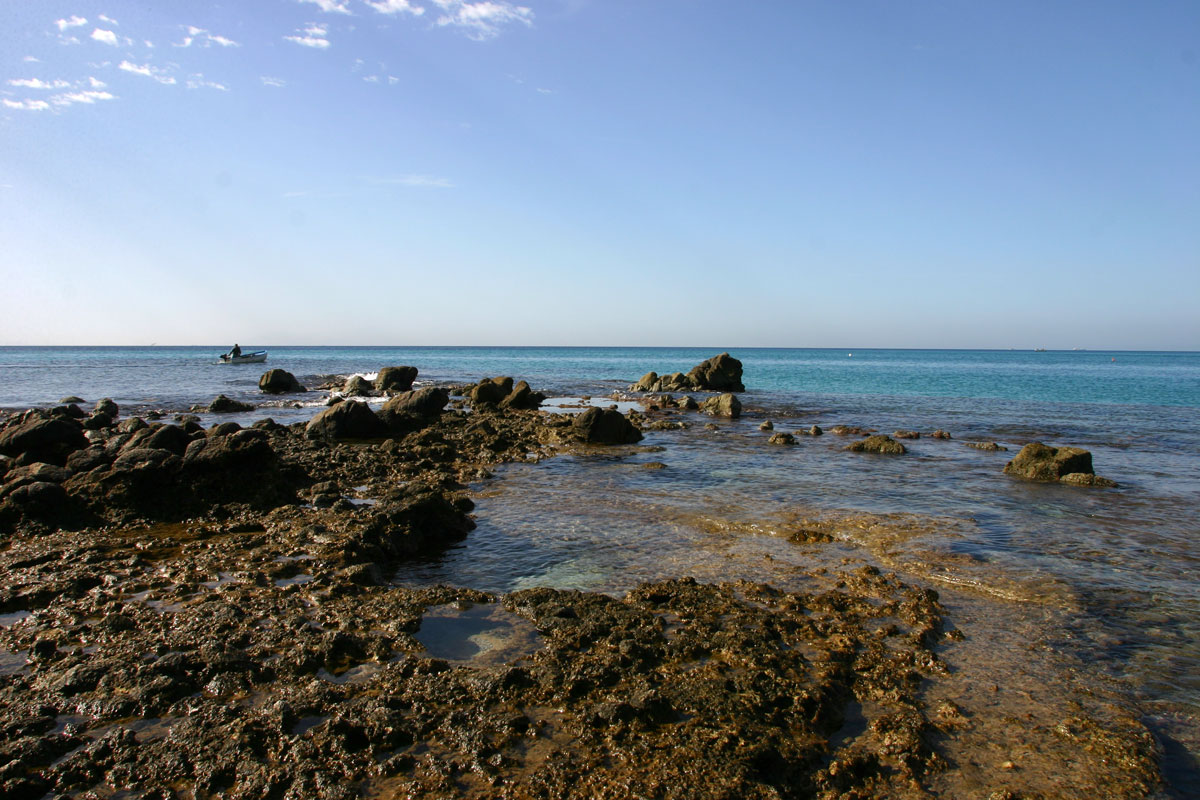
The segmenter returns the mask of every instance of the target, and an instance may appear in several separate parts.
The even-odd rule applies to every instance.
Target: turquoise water
[[[502,592],[537,584],[621,593],[641,581],[690,573],[705,581],[740,577],[788,586],[801,568],[836,567],[844,556],[870,560],[942,590],[952,617],[984,650],[977,665],[960,664],[963,686],[1025,677],[1033,687],[1055,685],[1061,674],[1037,671],[1020,648],[995,649],[1018,631],[1042,650],[1070,660],[1070,683],[1089,698],[1115,687],[1162,740],[1170,784],[1165,797],[1200,796],[1200,425],[1200,354],[1183,352],[1093,352],[729,349],[744,365],[746,417],[706,431],[700,418],[687,431],[650,433],[641,447],[576,454],[501,469],[501,480],[476,486],[478,528],[458,548],[397,575],[401,583],[443,582]],[[266,368],[281,367],[312,387],[333,375],[374,372],[387,365],[417,365],[420,382],[469,382],[483,376],[512,375],[553,396],[617,396],[645,372],[683,371],[725,348],[409,348],[271,347],[266,365],[214,365],[222,346],[179,348],[0,348],[0,409],[54,404],[65,395],[115,398],[126,413],[147,409],[182,410],[222,393],[263,405],[256,414],[288,422],[306,418],[325,404],[326,392],[269,400],[256,391],[258,378]],[[1116,491],[1017,482],[1002,474],[1003,465],[1024,444],[1036,440],[1091,449],[1097,473],[1120,482]],[[910,440],[910,454],[897,458],[850,455],[840,436],[803,437],[795,448],[771,447],[757,425],[766,418],[780,431],[848,423],[880,429],[950,430],[953,441]],[[835,544],[798,547],[779,535],[795,516],[847,519]],[[998,441],[1008,452],[984,452],[963,446],[969,440]],[[648,460],[668,464],[662,471],[641,468]]]
[[[374,371],[383,366],[409,363],[421,369],[421,378],[436,381],[473,381],[484,375],[516,375],[545,390],[563,394],[610,391],[653,369],[658,372],[686,371],[719,348],[440,348],[288,347],[249,345],[243,349],[269,349],[267,365],[216,365],[216,357],[228,346],[98,348],[0,347],[0,408],[51,403],[71,393],[89,400],[108,395],[119,402],[150,405],[194,402],[222,392],[231,395],[254,395],[258,378],[266,367],[287,369],[310,386],[326,375]],[[973,398],[1011,401],[1200,407],[1200,353],[1175,352],[880,350],[746,349],[733,352],[744,363],[751,395],[875,396]]]

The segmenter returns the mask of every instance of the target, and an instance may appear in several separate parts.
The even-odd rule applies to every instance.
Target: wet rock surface
[[[330,420],[359,404],[343,400],[319,426],[221,423],[130,421],[90,429],[68,412],[10,418],[0,433],[8,449],[0,473],[0,797],[286,798],[413,797],[546,798],[573,797],[937,797],[945,775],[961,766],[943,758],[941,743],[974,725],[952,702],[930,699],[948,675],[943,655],[963,634],[947,628],[937,594],[869,566],[811,573],[799,592],[748,582],[703,584],[684,577],[645,584],[622,596],[534,588],[499,597],[465,588],[392,586],[397,566],[459,542],[474,526],[466,485],[502,462],[535,461],[592,439],[580,432],[611,423],[616,441],[637,441],[642,426],[683,424],[675,407],[646,415],[595,408],[573,417],[502,405],[521,385],[499,380],[497,396],[464,412],[424,389],[390,399],[403,425],[362,405],[375,421],[366,436],[350,436]],[[1153,739],[1143,729],[1103,727],[1082,717],[1063,721],[1064,729],[1106,760],[1108,770],[1058,796],[1140,798],[1157,782]],[[462,658],[435,658],[422,642],[438,617],[497,603],[537,632],[515,643],[494,629],[474,632]],[[791,538],[798,547],[824,546],[833,540],[819,525],[806,525]],[[66,422],[50,439],[20,439],[16,431],[46,419]],[[1015,775],[978,796],[1036,797]]]

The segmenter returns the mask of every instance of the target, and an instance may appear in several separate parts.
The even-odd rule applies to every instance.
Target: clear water
[[[651,433],[639,447],[597,450],[502,469],[498,480],[475,486],[478,528],[462,544],[437,559],[412,565],[396,577],[402,583],[442,582],[501,592],[538,584],[621,593],[641,581],[690,574],[704,581],[743,578],[797,586],[814,567],[837,567],[843,557],[869,560],[940,588],[956,623],[974,632],[974,664],[987,681],[1003,670],[1032,674],[1033,690],[1056,679],[1027,667],[1028,652],[997,643],[1034,640],[1071,661],[1072,680],[1088,692],[1117,687],[1163,740],[1172,797],[1200,796],[1200,477],[1200,353],[830,350],[732,350],[745,366],[747,418],[705,431],[700,419],[687,431]],[[611,395],[649,371],[685,371],[720,348],[268,348],[267,365],[215,366],[217,348],[0,348],[0,407],[48,405],[71,393],[92,401],[108,395],[128,409],[182,409],[221,394],[262,403],[256,380],[267,367],[282,367],[310,386],[331,374],[372,373],[387,365],[410,364],[420,368],[419,381],[460,382],[511,374],[554,396]],[[1097,472],[1120,483],[1116,491],[1034,484],[1008,479],[1000,471],[1022,444],[1036,440],[1091,449]],[[880,429],[949,430],[955,439],[906,441],[911,453],[893,458],[845,453],[841,436],[801,437],[795,447],[770,446],[757,425],[768,417],[779,431],[847,423]],[[319,394],[281,399],[257,413],[287,419],[311,414],[325,399]],[[785,538],[805,520],[821,520],[836,537],[831,544],[796,545]],[[963,446],[970,440],[997,441],[1009,452],[983,452]]]

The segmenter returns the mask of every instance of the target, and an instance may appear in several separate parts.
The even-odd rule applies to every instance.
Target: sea
[[[548,395],[547,410],[569,414],[583,403],[635,407],[629,385],[648,372],[681,372],[724,350],[743,362],[743,416],[737,421],[692,417],[686,430],[651,431],[637,446],[586,450],[510,464],[471,487],[478,528],[450,551],[406,566],[394,578],[401,585],[448,583],[501,593],[539,585],[620,594],[644,581],[689,575],[703,581],[751,580],[800,591],[815,573],[868,563],[939,591],[950,624],[966,637],[944,656],[953,668],[941,687],[966,708],[987,706],[982,687],[1004,686],[1036,727],[1055,730],[1056,716],[1118,707],[1134,715],[1157,739],[1167,784],[1158,797],[1200,797],[1200,352],[706,348],[308,347],[249,345],[269,352],[266,364],[219,365],[222,347],[0,347],[0,410],[53,405],[68,397],[116,400],[124,414],[187,411],[222,394],[260,406],[237,420],[304,421],[325,406],[328,389],[268,400],[256,387],[266,368],[284,368],[310,388],[396,364],[418,367],[418,384],[465,384],[486,376],[513,375]],[[1112,490],[1025,482],[1002,474],[1004,465],[1024,444],[1034,441],[1089,449],[1098,474],[1118,482]],[[902,457],[847,453],[845,436],[798,436],[795,446],[768,445],[768,419],[776,432],[842,425],[921,432]],[[982,746],[1010,734],[981,722],[973,734]],[[797,542],[792,534],[810,528],[832,533],[832,541]],[[1002,450],[975,450],[971,442],[996,443]],[[929,437],[937,428],[951,433],[949,441]]]

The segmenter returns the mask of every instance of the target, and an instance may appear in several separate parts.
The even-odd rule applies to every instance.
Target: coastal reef
[[[407,373],[372,389],[390,396],[379,406],[341,398],[308,421],[285,426],[264,418],[248,426],[181,414],[170,422],[126,416],[110,400],[85,413],[76,403],[12,415],[0,428],[0,791],[0,798],[546,798],[919,798],[936,796],[955,769],[940,744],[974,724],[954,702],[929,696],[949,675],[944,656],[964,635],[948,625],[938,593],[865,563],[808,572],[798,591],[745,581],[700,583],[685,575],[643,584],[620,596],[537,587],[499,596],[468,588],[400,585],[396,570],[461,542],[475,527],[468,484],[488,481],[499,463],[539,461],[565,451],[635,453],[645,430],[678,430],[697,403],[647,401],[645,413],[593,407],[572,415],[539,410],[545,396],[513,378],[488,378],[464,387],[413,386]],[[1117,730],[1072,722],[1109,767],[1069,797],[1140,797],[1158,781],[1153,739],[1142,729]],[[1017,774],[980,797],[1033,797]],[[791,538],[797,547],[819,547],[833,539],[816,530]],[[779,432],[774,443],[798,445],[794,435]]]
[[[661,376],[651,371],[629,387],[630,391],[649,392],[685,392],[694,390],[728,392],[745,392],[745,387],[742,382],[742,362],[725,352],[704,361],[694,367],[686,374],[679,372]]]

